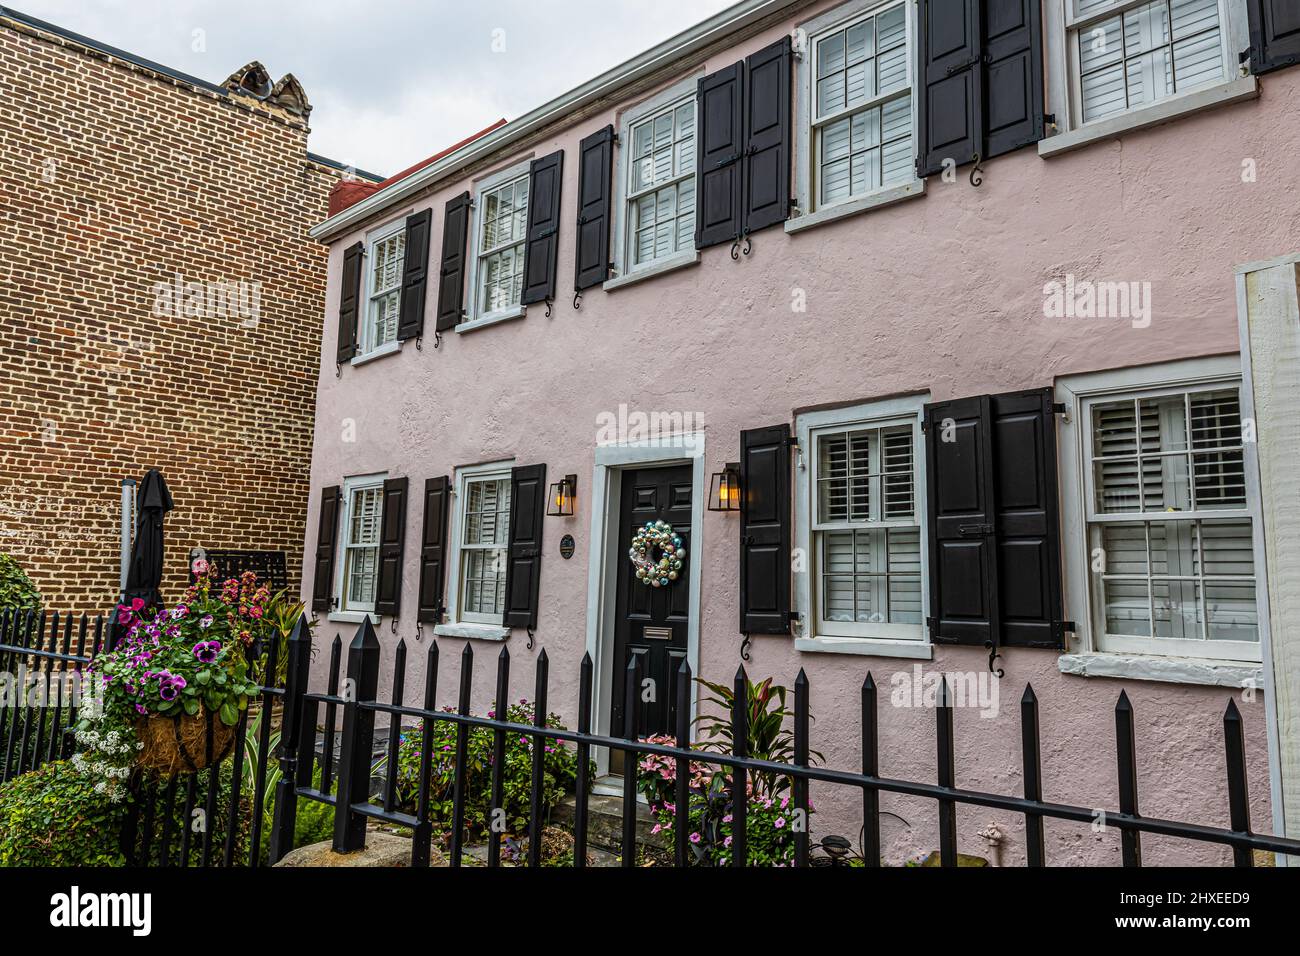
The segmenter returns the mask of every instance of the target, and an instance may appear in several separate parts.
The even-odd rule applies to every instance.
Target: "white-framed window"
[[[368,237],[365,263],[366,281],[365,317],[358,339],[358,357],[371,353],[396,342],[400,308],[401,289],[404,269],[406,234],[404,219],[384,227]]]
[[[620,121],[615,187],[616,195],[614,251],[615,269],[620,279],[641,272],[653,272],[698,258],[695,242],[696,213],[696,99],[697,77],[692,76],[625,112]]]
[[[840,410],[811,413],[798,419],[800,466],[797,476],[799,545],[806,555],[807,578],[799,587],[805,637],[924,640],[924,493],[920,420],[922,400],[903,399]]]
[[[471,301],[468,322],[489,320],[520,314],[521,306],[529,197],[529,162],[525,161],[486,179],[478,186],[475,205],[470,284]]]
[[[379,564],[378,557],[383,505],[383,485],[386,475],[378,474],[348,478],[343,484],[339,539],[340,544],[336,592],[338,612],[346,613],[374,613]]]
[[[1203,374],[1207,359],[1190,375],[1161,375],[1161,368],[1114,373],[1123,384],[1108,387],[1104,374],[1083,377],[1076,394],[1078,478],[1075,489],[1081,533],[1067,537],[1068,565],[1085,570],[1088,650],[1120,654],[1257,662],[1261,660],[1259,593],[1264,586],[1256,555],[1261,520],[1258,493],[1241,414],[1240,373]],[[1183,371],[1190,363],[1179,363],[1173,371]]]
[[[450,620],[454,623],[501,625],[503,621],[511,499],[511,463],[495,463],[458,469],[457,473],[451,578],[453,588],[448,605]]]

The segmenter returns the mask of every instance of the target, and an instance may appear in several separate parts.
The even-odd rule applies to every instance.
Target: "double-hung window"
[[[1081,121],[1087,123],[1153,103],[1184,92],[1223,81],[1228,76],[1229,64],[1223,0],[1067,0],[1070,10],[1069,47],[1072,53],[1073,78]]]
[[[528,207],[529,175],[525,173],[480,194],[481,206],[477,247],[477,265],[476,316],[482,318],[517,308],[521,303]]]
[[[812,68],[807,90],[810,101],[812,188],[809,211],[861,198],[889,186],[915,179],[912,101],[907,10],[904,2],[872,5],[866,11],[808,36]]]
[[[454,621],[461,622],[501,625],[503,620],[511,499],[511,470],[507,465],[463,469],[459,474],[456,531]]]
[[[695,223],[695,155],[696,99],[692,94],[674,100],[631,122],[627,147],[631,151],[626,166],[627,225],[626,235],[628,272],[694,249]]]
[[[358,354],[364,355],[396,342],[399,317],[405,253],[406,234],[404,221],[400,220],[369,238],[367,252],[367,294],[365,320],[359,333]]]
[[[1085,425],[1085,515],[1090,555],[1093,644],[1107,651],[1259,661],[1261,657],[1254,538],[1257,503],[1247,480],[1238,384],[1218,382],[1198,387],[1173,387],[1085,399],[1082,406]]]
[[[381,474],[347,479],[343,488],[340,542],[342,546],[338,587],[338,609],[343,612],[374,613],[378,571],[378,556],[383,504],[383,484],[385,476]]]

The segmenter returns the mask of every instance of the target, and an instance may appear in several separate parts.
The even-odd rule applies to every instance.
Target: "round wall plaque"
[[[572,535],[565,533],[560,542],[560,553],[563,558],[567,560],[571,558],[575,551],[575,541]]]

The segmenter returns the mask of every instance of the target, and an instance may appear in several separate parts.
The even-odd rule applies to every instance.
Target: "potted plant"
[[[248,650],[262,634],[266,589],[257,585],[256,576],[250,572],[239,579],[226,580],[218,590],[206,574],[198,579],[175,608],[151,610],[139,599],[118,609],[118,619],[127,631],[115,650],[98,654],[90,666],[93,704],[83,716],[82,729],[116,733],[135,742],[136,766],[165,775],[198,771],[225,758],[241,716],[259,688],[250,675]]]

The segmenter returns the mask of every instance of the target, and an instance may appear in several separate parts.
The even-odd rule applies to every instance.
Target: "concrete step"
[[[588,798],[588,843],[590,847],[604,850],[618,855],[622,850],[623,802],[620,796],[591,794]],[[651,830],[657,821],[646,804],[638,801],[636,811],[636,841],[639,846],[662,850],[672,848],[666,834],[652,834]],[[577,797],[569,796],[552,810],[552,822],[567,829],[573,829]]]

